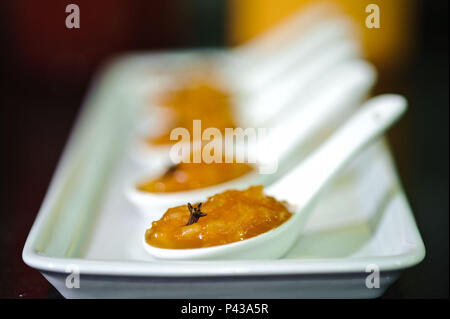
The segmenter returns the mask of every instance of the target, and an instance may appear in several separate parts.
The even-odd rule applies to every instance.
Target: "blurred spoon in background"
[[[303,107],[296,100],[306,93],[318,78],[329,72],[334,67],[361,55],[359,45],[350,39],[336,39],[328,43],[323,43],[321,47],[298,60],[294,68],[281,77],[266,89],[245,98],[239,95],[233,99],[233,110],[237,127],[269,127],[284,126],[283,121],[276,121],[290,105],[295,104],[297,109]],[[152,129],[154,125],[144,121],[137,130],[135,140],[130,151],[131,158],[140,166],[158,166],[169,161],[169,152],[173,144],[150,144],[149,139],[153,136],[157,136],[169,129],[161,125],[162,129]],[[161,108],[153,108],[160,114],[164,114]],[[165,118],[159,118],[158,122],[169,121]],[[211,106],[212,113],[215,107]]]
[[[243,176],[218,185],[187,191],[168,193],[152,193],[139,190],[137,186],[146,180],[152,179],[164,174],[168,166],[150,169],[141,172],[139,176],[134,178],[125,185],[125,194],[127,198],[147,220],[159,218],[167,208],[185,203],[189,201],[201,201],[213,194],[231,188],[241,188],[253,184],[268,184],[272,178],[271,174],[259,174],[268,165],[276,164],[289,154],[292,150],[300,148],[316,133],[328,125],[338,115],[350,107],[360,103],[367,95],[375,82],[376,76],[374,68],[369,64],[360,60],[347,62],[334,68],[318,80],[314,82],[309,91],[299,98],[296,102],[299,106],[290,113],[286,113],[282,125],[275,127],[263,138],[255,146],[248,143],[236,145],[235,151],[237,155],[247,152],[255,152],[256,157],[255,170]]]

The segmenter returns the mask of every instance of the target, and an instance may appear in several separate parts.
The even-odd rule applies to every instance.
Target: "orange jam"
[[[161,176],[155,179],[149,180],[137,186],[139,190],[152,193],[163,193],[185,191],[207,187],[226,182],[242,176],[254,170],[252,166],[246,163],[223,163],[207,163],[203,162],[197,163],[180,163],[171,167]]]
[[[166,94],[160,98],[160,104],[165,107],[168,107],[175,111],[174,125],[168,129],[168,131],[159,136],[147,139],[149,143],[156,145],[173,144],[178,141],[170,140],[170,133],[172,129],[179,127],[186,128],[193,137],[193,120],[202,120],[201,124],[203,128],[213,127],[219,129],[223,134],[226,127],[231,128],[236,128],[233,113],[233,107],[231,99],[229,95],[217,87],[201,82],[189,87],[180,89]]]
[[[192,80],[195,82],[188,85],[183,85],[182,83],[180,88],[165,92],[158,98],[158,103],[163,106],[167,106],[173,108],[178,108],[182,110],[186,108],[186,106],[195,107],[203,107],[212,101],[217,102],[224,102],[230,100],[230,95],[225,90],[221,89],[218,85],[210,84],[211,80],[204,79],[206,80]]]
[[[201,217],[194,223],[187,225],[192,215],[187,205],[180,206],[168,209],[161,219],[152,223],[152,227],[146,231],[145,236],[146,242],[152,246],[162,248],[178,249],[197,248],[215,246],[244,240],[268,231],[277,227],[289,219],[292,215],[288,208],[286,203],[278,201],[272,197],[264,195],[262,186],[253,186],[244,191],[229,190],[211,197],[201,205],[201,213],[206,215]],[[192,207],[198,207],[197,203]]]

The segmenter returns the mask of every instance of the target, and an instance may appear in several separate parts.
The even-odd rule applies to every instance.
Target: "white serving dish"
[[[159,78],[150,72],[153,65],[187,60],[192,53],[164,53],[145,55],[131,55],[116,61],[107,68],[88,96],[85,106],[56,171],[43,204],[27,239],[23,252],[23,259],[28,265],[37,269],[67,298],[330,298],[373,298],[381,295],[403,270],[420,262],[425,256],[424,246],[405,196],[400,185],[386,142],[380,142],[363,152],[325,193],[304,229],[295,247],[283,259],[256,261],[208,261],[174,262],[154,260],[146,254],[141,244],[143,233],[149,223],[132,211],[122,192],[127,177],[137,173],[137,169],[126,154],[133,128],[141,114],[127,99],[133,94],[133,84],[143,73],[156,84]],[[365,283],[368,273],[366,267],[375,264],[380,270],[381,288],[367,288]],[[74,265],[81,271],[80,288],[66,288],[66,279]]]

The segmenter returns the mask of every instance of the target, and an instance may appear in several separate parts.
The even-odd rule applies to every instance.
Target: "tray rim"
[[[399,198],[405,206],[406,219],[412,233],[414,242],[406,253],[394,255],[373,257],[331,258],[309,259],[296,260],[292,259],[265,260],[172,262],[160,261],[153,263],[140,261],[95,260],[91,259],[52,257],[40,254],[34,249],[39,233],[49,219],[53,204],[58,198],[58,189],[74,165],[71,155],[75,153],[80,140],[87,129],[85,125],[91,110],[99,105],[88,103],[93,92],[101,89],[101,84],[105,84],[107,76],[113,77],[113,73],[135,58],[142,59],[142,54],[127,54],[111,61],[104,66],[95,78],[83,102],[82,107],[75,121],[70,134],[50,183],[42,204],[27,238],[22,254],[22,259],[28,266],[44,271],[67,273],[67,267],[74,264],[78,266],[81,274],[127,276],[178,277],[251,276],[284,275],[297,275],[365,272],[367,264],[377,264],[381,271],[394,271],[411,267],[422,261],[425,256],[425,247],[402,187],[399,184],[399,192],[392,200]],[[154,54],[149,53],[148,58],[161,57],[163,53],[159,52]],[[389,149],[385,147],[384,149],[389,157],[392,165],[394,165]],[[392,172],[399,181],[398,174],[395,167]],[[208,264],[212,267],[195,267]],[[173,51],[166,55],[174,55]]]

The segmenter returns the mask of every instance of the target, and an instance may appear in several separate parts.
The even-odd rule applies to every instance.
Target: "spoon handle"
[[[325,44],[334,39],[351,38],[352,30],[354,26],[347,20],[342,18],[323,22],[304,32],[302,35],[295,38],[286,46],[282,46],[275,53],[270,55],[264,59],[254,61],[232,68],[231,73],[240,75],[232,77],[239,83],[239,87],[247,92],[260,92],[265,86],[284,72],[289,70],[299,59],[305,59],[308,55],[313,54]]]
[[[332,19],[340,12],[338,7],[329,3],[316,3],[297,11],[290,15],[274,26],[264,31],[232,49],[232,54],[236,56],[237,59],[245,59],[250,60],[256,57],[261,56],[262,52],[271,51],[289,41],[295,41],[298,37],[299,31],[307,30],[320,22]]]
[[[359,45],[355,41],[348,39],[334,39],[323,45],[322,48],[308,58],[300,59],[293,64],[288,71],[284,72],[282,77],[277,78],[277,81],[272,81],[270,86],[260,91],[251,98],[247,99],[240,111],[245,121],[246,118],[253,126],[260,127],[271,123],[284,108],[288,107],[294,103],[300,108],[297,100],[305,95],[315,81],[338,65],[361,56]]]
[[[387,130],[405,112],[407,105],[406,99],[400,95],[386,94],[378,96],[367,101],[357,113],[312,154],[290,173],[279,180],[266,190],[271,194],[275,194],[282,199],[297,205],[299,211],[314,201],[319,193],[338,172],[365,147]]]
[[[287,156],[295,148],[300,146],[316,132],[331,122],[333,118],[344,112],[351,107],[360,103],[366,97],[376,80],[376,72],[372,65],[361,60],[352,60],[332,69],[315,84],[297,102],[301,107],[287,114],[283,114],[281,119],[283,124],[271,129],[264,140],[261,140],[261,145],[258,154],[260,162],[264,163],[279,160]]]

